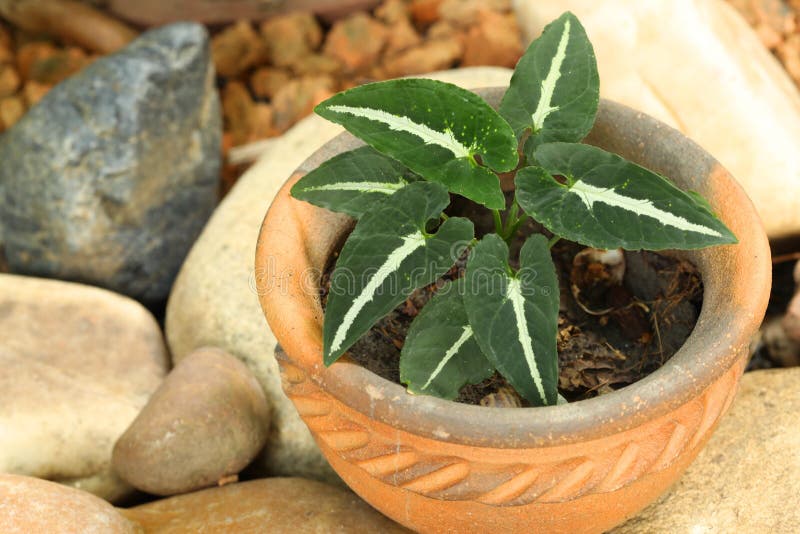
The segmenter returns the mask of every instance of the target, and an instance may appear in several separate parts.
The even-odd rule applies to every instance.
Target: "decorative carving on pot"
[[[293,365],[280,347],[275,353],[281,368],[284,390],[313,434],[342,459],[357,466],[379,481],[431,498],[446,500],[472,500],[496,506],[511,506],[535,503],[565,502],[588,494],[613,492],[636,479],[667,468],[682,454],[696,454],[734,398],[738,381],[744,369],[745,359],[741,360],[705,390],[701,396],[683,405],[655,423],[650,423],[611,444],[600,441],[592,454],[571,456],[569,446],[561,446],[554,461],[534,461],[538,455],[532,449],[519,449],[501,462],[489,462],[479,459],[490,454],[444,455],[437,453],[438,445],[432,440],[421,441],[417,447],[399,443],[394,432],[385,434],[358,422],[333,398],[313,383],[302,369]]]

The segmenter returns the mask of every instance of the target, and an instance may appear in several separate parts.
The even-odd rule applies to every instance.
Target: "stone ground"
[[[260,220],[284,178],[319,146],[341,130],[317,117],[304,117],[327,95],[361,82],[452,67],[512,66],[543,23],[571,8],[584,22],[595,44],[606,95],[636,106],[679,128],[714,152],[740,179],[757,204],[771,238],[800,234],[800,3],[797,0],[730,0],[742,19],[720,0],[680,0],[680,10],[631,0],[560,0],[546,3],[506,0],[385,0],[372,12],[360,12],[331,23],[301,12],[256,23],[244,21],[216,28],[209,38],[201,26],[174,26],[149,35],[117,56],[106,55],[126,45],[140,32],[91,11],[89,31],[60,40],[58,24],[43,29],[41,21],[8,6],[58,5],[61,0],[0,2],[0,245],[27,243],[32,235],[43,244],[35,254],[19,246],[9,266],[0,254],[0,532],[178,532],[200,524],[275,532],[403,532],[343,487],[282,392],[273,353],[276,344],[263,319],[253,289],[252,262]],[[746,373],[730,415],[671,493],[616,530],[618,533],[725,532],[794,532],[800,530],[800,518],[793,501],[800,492],[798,367]],[[775,306],[761,338],[772,367],[800,364],[800,296]],[[441,75],[467,87],[507,84],[511,71],[502,68],[467,68]],[[186,79],[206,80],[213,64],[217,79],[190,84],[197,89],[180,103],[155,97],[131,104],[126,98],[138,86],[174,94]],[[136,63],[144,76],[104,86],[93,81],[92,72],[119,73]],[[47,275],[112,287],[116,293],[66,281],[29,277],[44,265],[66,265],[72,270]],[[143,131],[138,149],[126,152],[137,140],[113,137],[113,120],[128,120]],[[164,325],[124,292],[153,307],[151,295],[170,295]],[[68,132],[40,125],[71,103],[75,124]],[[197,151],[171,161],[183,148],[159,151],[166,130],[175,142]],[[170,118],[184,104],[196,111],[180,124]],[[101,91],[110,105],[97,107],[83,97]],[[795,292],[791,276],[780,278],[786,301]],[[169,217],[192,212],[191,225],[182,227]],[[172,57],[174,39],[188,39],[191,44]],[[144,230],[164,231],[160,250]],[[212,212],[214,190],[231,193]],[[50,157],[27,158],[50,146]]]

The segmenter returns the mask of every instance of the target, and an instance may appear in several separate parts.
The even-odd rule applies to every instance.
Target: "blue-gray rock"
[[[216,205],[220,164],[221,120],[206,30],[198,24],[180,23],[148,32],[118,53],[100,59],[53,89],[0,139],[0,236],[11,272],[85,282],[105,287],[147,302],[165,299],[182,261]]]

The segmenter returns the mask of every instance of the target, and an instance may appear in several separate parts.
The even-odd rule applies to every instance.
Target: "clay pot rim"
[[[747,347],[765,312],[771,283],[770,247],[757,213],[741,187],[719,163],[683,134],[640,112],[614,102],[601,100],[597,121],[587,140],[635,160],[648,159],[649,167],[706,196],[714,208],[739,238],[739,244],[695,251],[680,251],[674,253],[693,262],[700,270],[705,286],[704,302],[696,327],[682,348],[661,368],[634,384],[602,396],[565,405],[537,408],[492,408],[462,404],[431,397],[409,395],[404,387],[390,382],[345,358],[328,368],[322,365],[321,348],[322,313],[317,296],[317,310],[300,294],[269,291],[267,277],[260,277],[257,283],[262,307],[280,346],[286,351],[283,371],[296,369],[309,375],[311,379],[339,401],[371,419],[420,436],[466,445],[517,448],[554,446],[601,438],[609,434],[625,431],[665,414],[696,397],[734,364],[742,347]],[[277,261],[278,266],[299,272],[310,265],[309,256],[324,263],[331,251],[317,251],[306,243],[328,228],[340,235],[352,224],[342,217],[290,198],[288,191],[294,180],[337,152],[357,147],[361,142],[344,132],[312,155],[284,185],[266,215],[256,251],[256,270],[264,273],[269,261]],[[504,88],[480,90],[485,99],[497,101]],[[681,171],[679,177],[665,170],[673,166]],[[728,265],[715,275],[713,265]],[[301,220],[310,222],[287,228]]]

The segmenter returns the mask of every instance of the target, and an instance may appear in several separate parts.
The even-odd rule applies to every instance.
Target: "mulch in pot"
[[[611,392],[638,381],[661,367],[683,344],[694,328],[702,305],[703,287],[699,272],[691,263],[664,254],[624,251],[625,272],[620,281],[605,263],[586,259],[585,246],[561,239],[551,250],[561,287],[561,307],[558,324],[559,392],[570,401],[582,400]],[[399,359],[406,335],[413,320],[439,287],[446,281],[463,276],[466,263],[466,254],[437,282],[417,290],[377,324],[347,351],[351,359],[385,379],[400,384]],[[484,382],[463,387],[456,402],[494,406],[527,406],[526,400],[520,398],[503,377],[496,373]],[[478,238],[494,230],[491,212],[461,197],[454,197],[447,214],[465,216],[474,221]],[[510,245],[512,267],[525,239],[533,233],[550,234],[531,219],[517,232]],[[324,308],[338,250],[333,255],[322,277],[320,289]]]

